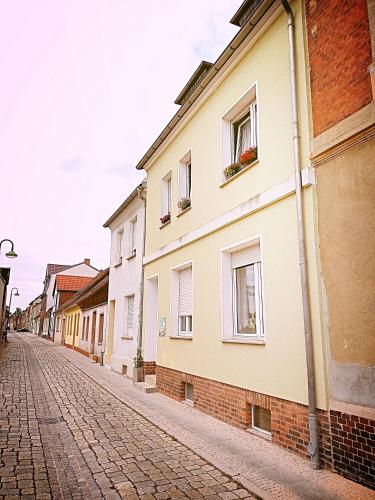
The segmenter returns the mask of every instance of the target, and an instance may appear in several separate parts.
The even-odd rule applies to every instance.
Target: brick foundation
[[[153,375],[155,374],[156,362],[150,361],[144,361],[144,375]]]
[[[330,411],[332,442],[333,466],[337,472],[368,487],[375,489],[375,421],[353,415],[350,415],[336,411]]]
[[[185,383],[193,384],[194,388],[194,407],[216,418],[234,426],[244,429],[251,427],[251,405],[256,405],[271,410],[271,425],[272,441],[284,448],[303,457],[307,457],[307,446],[309,441],[308,428],[308,410],[306,406],[215,381],[195,376],[160,366],[156,366],[156,384],[158,391],[174,399],[181,400],[185,399]],[[320,432],[320,439],[322,464],[330,469],[332,462],[328,412],[318,410],[318,417]]]

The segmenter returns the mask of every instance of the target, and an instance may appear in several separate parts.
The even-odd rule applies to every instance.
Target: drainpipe
[[[299,127],[297,109],[296,78],[295,47],[295,35],[294,16],[291,8],[287,0],[282,0],[282,4],[288,16],[288,26],[289,48],[292,111],[293,140],[295,180],[297,221],[298,229],[299,259],[300,275],[303,304],[303,312],[305,344],[308,388],[309,430],[310,441],[308,447],[308,452],[311,458],[311,464],[313,469],[319,469],[319,451],[318,428],[316,409],[315,374],[313,351],[312,331],[310,302],[307,273],[306,251],[305,246],[305,234],[302,201],[302,183],[300,163],[299,138]]]
[[[146,199],[145,195],[146,189],[143,183],[137,189],[138,195],[144,204],[144,210],[143,233],[142,258],[142,267],[140,287],[140,292],[138,314],[138,328],[137,351],[141,353],[142,347],[142,341],[143,319],[143,306],[144,284],[144,269],[145,267],[143,262],[145,254],[146,228]]]

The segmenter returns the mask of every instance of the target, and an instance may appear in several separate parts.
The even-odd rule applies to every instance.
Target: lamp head
[[[19,292],[18,291],[13,295],[16,296],[20,296]]]
[[[16,258],[18,256],[16,252],[15,253],[13,249],[9,251],[5,254],[7,256],[5,257],[12,258]]]

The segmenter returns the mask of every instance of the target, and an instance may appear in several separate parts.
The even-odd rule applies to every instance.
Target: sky
[[[10,247],[5,242],[1,248],[0,267],[11,267],[10,287],[17,287],[21,296],[12,298],[12,311],[16,307],[24,308],[40,293],[47,263],[74,264],[88,257],[96,268],[103,269],[109,265],[110,232],[102,225],[143,178],[146,172],[136,170],[135,166],[178,108],[173,102],[202,59],[214,62],[238,30],[229,20],[242,2],[238,0],[40,0],[0,0],[0,216],[0,239],[9,238],[14,242],[18,258],[10,260],[4,256]]]

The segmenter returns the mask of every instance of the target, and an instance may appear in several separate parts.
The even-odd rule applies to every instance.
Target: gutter
[[[309,415],[308,419],[310,440],[308,446],[308,453],[311,459],[311,465],[313,469],[319,469],[320,465],[319,449],[318,426],[316,408],[316,394],[312,331],[310,300],[307,272],[307,264],[305,242],[305,229],[302,199],[302,183],[300,159],[299,138],[300,138],[297,105],[297,94],[296,90],[297,86],[295,52],[295,28],[293,12],[287,0],[282,0],[281,2],[288,16],[288,27],[289,47],[292,114],[294,164],[298,237],[299,253],[299,260],[301,287],[302,296],[306,360],[308,392],[308,407]]]

